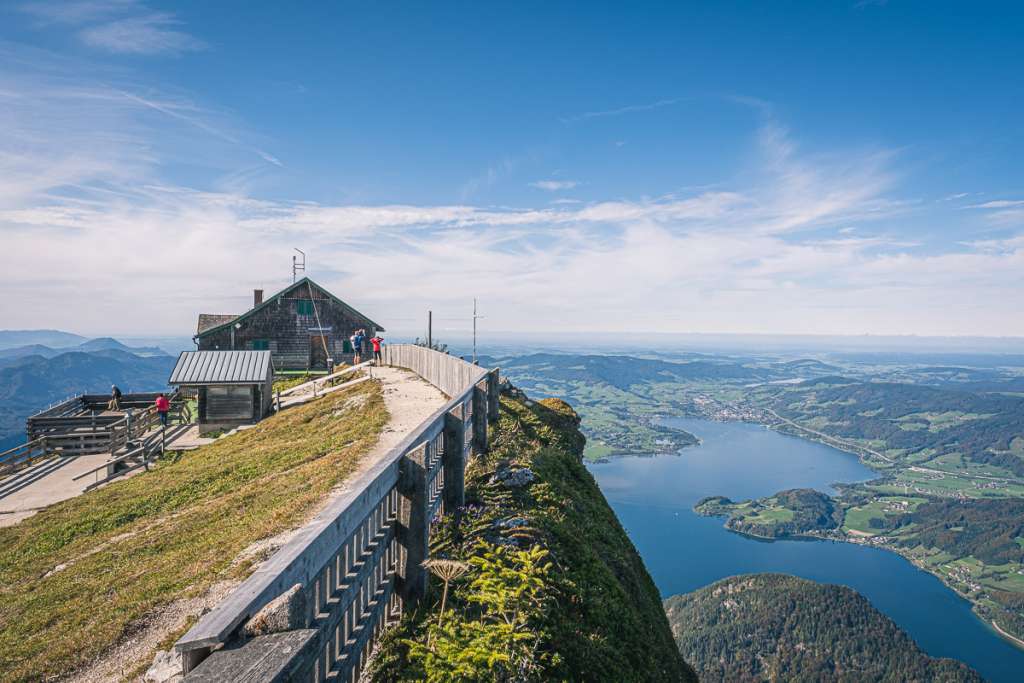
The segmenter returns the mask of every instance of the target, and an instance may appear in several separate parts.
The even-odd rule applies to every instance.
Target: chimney
[[[264,292],[263,289],[253,289],[253,302],[254,300],[253,306],[255,307],[259,305],[263,302],[263,296]]]

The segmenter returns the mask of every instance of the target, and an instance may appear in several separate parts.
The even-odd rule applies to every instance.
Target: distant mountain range
[[[78,393],[108,393],[112,384],[116,384],[126,393],[134,391],[157,391],[164,388],[176,358],[156,347],[131,347],[109,337],[89,340],[74,334],[51,330],[38,331],[0,331],[0,451],[12,447],[24,440],[25,421],[28,416],[52,403]]]
[[[0,349],[5,349],[30,345],[42,345],[57,348],[75,346],[87,342],[88,338],[75,334],[57,330],[0,330]]]
[[[38,343],[6,348],[0,348],[0,367],[5,367],[17,364],[20,359],[35,356],[45,358],[53,358],[59,355],[70,352],[91,352],[113,350],[121,351],[142,357],[150,357],[169,356],[166,352],[157,347],[130,347],[112,338],[105,337],[88,340],[71,347],[53,347]]]
[[[664,603],[680,653],[696,670],[701,681],[885,681],[894,683],[908,681],[981,682],[981,676],[959,661],[929,657],[904,631],[870,604],[868,600],[850,588],[779,574],[756,574],[728,578],[688,594],[673,596]]]

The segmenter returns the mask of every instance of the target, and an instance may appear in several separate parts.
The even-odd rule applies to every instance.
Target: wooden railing
[[[142,467],[148,469],[154,455],[158,452],[163,453],[166,449],[167,429],[155,429],[159,423],[159,415],[153,406],[135,420],[128,420],[112,438],[112,444],[116,439],[117,448],[111,451],[116,456],[100,465],[72,478],[74,482],[94,475],[95,480],[86,490],[94,488]],[[187,401],[176,400],[171,402],[168,414],[168,425],[191,423],[192,414]],[[101,470],[107,473],[103,478],[98,477]],[[118,452],[123,448],[124,452]]]
[[[40,437],[0,453],[0,476],[6,475],[43,457],[48,454],[45,437]]]
[[[160,421],[154,406],[145,407],[119,416],[36,417],[39,432],[26,443],[0,453],[0,476],[5,475],[44,457],[53,456],[75,456],[109,452],[114,453],[153,430]],[[193,417],[188,401],[172,393],[170,400],[169,422],[179,424],[190,423]],[[82,397],[68,400],[80,401]]]
[[[383,354],[384,364],[410,369],[448,395],[451,399],[367,472],[348,485],[348,491],[337,498],[213,610],[206,614],[176,643],[188,681],[250,680],[357,681],[377,635],[405,606],[420,600],[426,589],[427,573],[422,564],[429,554],[430,521],[447,512],[457,513],[464,503],[464,467],[470,454],[486,450],[488,422],[498,419],[498,369],[488,371],[437,351],[411,346],[389,346]],[[239,641],[239,628],[263,607],[298,584],[307,610],[293,630]]]

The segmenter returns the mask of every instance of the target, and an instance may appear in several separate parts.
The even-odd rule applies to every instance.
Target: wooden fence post
[[[489,371],[487,376],[488,418],[490,422],[497,422],[500,415],[500,372],[498,368],[494,368],[493,370]]]
[[[474,452],[480,454],[486,453],[488,449],[487,421],[488,401],[486,385],[482,389],[478,383],[473,387],[472,396],[473,407],[472,408],[473,440]]]
[[[397,587],[405,603],[414,604],[426,593],[427,571],[422,565],[429,553],[429,533],[427,475],[426,465],[427,443],[418,448],[409,452],[402,458],[399,479],[400,508],[397,529],[398,542],[403,549],[403,557],[398,567],[399,581]]]
[[[443,474],[444,478],[443,503],[445,513],[454,515],[457,524],[461,515],[461,510],[465,502],[464,482],[465,470],[465,437],[464,406],[459,406],[457,415],[450,411],[445,414]]]

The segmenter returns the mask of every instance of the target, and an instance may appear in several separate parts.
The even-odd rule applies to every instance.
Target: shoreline
[[[999,635],[1008,640],[1019,648],[1024,650],[1024,641],[1009,633],[1003,630],[994,619],[989,622],[990,624]]]
[[[784,536],[769,536],[753,533],[730,527],[728,523],[729,514],[705,514],[698,512],[694,509],[695,514],[707,517],[726,517],[723,527],[728,531],[759,542],[767,542],[791,540],[800,541],[830,541],[848,543],[852,545],[869,546],[892,553],[902,558],[920,571],[935,577],[948,589],[971,605],[971,612],[982,623],[994,628],[998,635],[1002,637],[1020,650],[1024,650],[1024,639],[1021,639],[999,627],[995,620],[981,615],[978,611],[978,603],[969,596],[964,594],[956,587],[948,582],[944,576],[932,571],[914,559],[887,545],[874,545],[856,541],[846,534],[842,537],[829,536],[810,533],[788,534]]]

